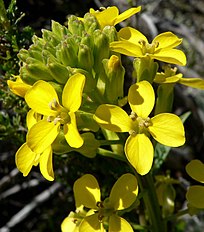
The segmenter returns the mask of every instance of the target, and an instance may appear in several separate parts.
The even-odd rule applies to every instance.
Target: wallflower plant
[[[104,157],[111,162],[111,158],[121,162],[120,168],[106,165],[90,166],[90,172],[95,173],[100,177],[101,171],[106,178],[113,177],[117,179],[109,194],[104,193],[104,187],[100,190],[98,182],[94,176],[82,170],[77,170],[77,175],[82,176],[74,182],[73,193],[75,200],[76,212],[69,211],[68,216],[63,221],[61,227],[62,232],[101,232],[105,231],[114,232],[132,232],[136,230],[158,232],[167,232],[167,223],[173,225],[177,216],[189,213],[192,207],[200,209],[204,208],[202,198],[203,186],[191,186],[186,195],[189,205],[186,209],[179,211],[174,207],[176,199],[175,190],[172,184],[180,182],[171,178],[169,173],[166,178],[155,163],[159,156],[161,165],[165,162],[171,147],[179,147],[185,144],[184,120],[182,115],[176,115],[173,110],[174,94],[174,87],[176,83],[195,88],[204,89],[204,81],[200,78],[184,78],[182,73],[176,73],[178,69],[169,65],[186,65],[186,57],[183,51],[177,48],[183,41],[171,32],[165,32],[156,36],[151,43],[147,39],[140,31],[130,26],[117,30],[114,26],[141,11],[141,7],[133,7],[120,14],[117,7],[112,6],[98,10],[91,9],[82,19],[76,16],[69,16],[67,27],[52,20],[51,30],[42,29],[42,37],[33,36],[33,44],[27,49],[21,49],[18,55],[20,66],[19,75],[15,76],[16,80],[8,80],[8,86],[13,93],[24,98],[29,108],[26,121],[27,127],[26,142],[17,150],[15,158],[17,167],[24,177],[30,173],[33,166],[39,165],[40,171],[45,179],[53,181],[55,177],[53,166],[54,154],[64,158],[72,154],[80,153],[87,158]],[[194,161],[185,167],[190,176],[203,184],[203,164],[199,161]],[[129,73],[123,65],[122,55],[134,57],[132,65],[134,70],[130,84],[124,80]],[[164,71],[159,70],[160,62],[164,63]],[[72,167],[76,164],[73,160]]]

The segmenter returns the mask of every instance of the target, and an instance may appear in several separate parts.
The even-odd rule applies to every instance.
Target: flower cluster
[[[204,89],[204,81],[199,78],[184,78],[181,73],[176,74],[177,68],[169,65],[186,65],[186,55],[176,47],[182,43],[182,39],[170,32],[165,32],[156,36],[151,43],[147,39],[142,33],[131,27],[124,27],[118,32],[115,25],[139,12],[142,7],[132,8],[120,14],[116,6],[96,10],[92,9],[81,18],[71,15],[68,20],[68,28],[52,20],[51,30],[42,29],[42,38],[33,35],[33,43],[27,50],[22,48],[18,55],[21,65],[19,75],[8,80],[8,85],[12,92],[24,98],[30,109],[27,114],[27,134],[25,143],[16,151],[16,166],[26,177],[31,170],[33,165],[39,165],[42,175],[49,181],[54,180],[53,161],[53,154],[66,154],[72,151],[76,151],[89,158],[108,153],[110,157],[125,161],[131,171],[140,176],[148,175],[154,164],[154,152],[156,144],[172,147],[178,147],[185,144],[185,135],[183,123],[179,116],[172,113],[173,95],[173,90],[176,83],[182,84],[195,88]],[[102,201],[98,183],[92,175],[86,174],[76,181],[74,185],[74,192],[76,203],[76,213],[72,212],[62,223],[62,231],[120,231],[128,232],[133,230],[129,223],[118,215],[118,211],[129,208],[136,199],[138,192],[137,178],[131,174],[125,174],[117,180],[112,189],[109,197]],[[120,54],[133,57],[133,82],[129,87],[127,96],[124,95],[125,67],[124,69]],[[159,67],[159,61],[164,63],[162,72]],[[189,201],[196,203],[188,194]],[[102,145],[107,145],[107,149],[101,148]],[[101,138],[95,135],[101,133]]]

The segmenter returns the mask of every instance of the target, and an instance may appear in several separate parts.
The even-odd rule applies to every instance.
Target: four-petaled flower
[[[156,59],[165,62],[180,65],[186,65],[186,57],[184,53],[180,50],[174,48],[180,44],[183,41],[171,32],[165,32],[158,35],[153,39],[152,43],[149,43],[146,37],[142,33],[135,29],[130,27],[126,27],[121,29],[118,33],[120,41],[115,41],[110,44],[110,49],[113,51],[118,52],[125,55],[130,56],[142,58],[143,57],[149,57],[152,59]]]
[[[59,98],[53,86],[47,82],[40,80],[35,83],[32,88],[28,90],[25,96],[25,99],[29,107],[38,113],[44,116],[43,119],[38,122],[29,129],[27,136],[27,144],[32,151],[36,153],[41,153],[53,143],[60,131],[61,127],[63,127],[64,136],[68,143],[71,147],[78,148],[83,145],[83,140],[78,131],[76,123],[76,118],[75,113],[79,108],[81,104],[82,98],[82,94],[85,82],[85,76],[79,73],[77,73],[70,77],[64,87],[62,94],[62,106],[59,102]]]
[[[141,6],[135,8],[135,7],[129,9],[120,14],[118,9],[116,6],[112,6],[107,8],[100,11],[95,11],[95,10],[91,8],[90,11],[90,13],[96,17],[97,21],[98,21],[101,28],[102,29],[106,26],[114,26],[119,23],[132,16],[137,13],[141,10]]]
[[[109,197],[102,201],[101,200],[101,194],[98,182],[93,175],[87,174],[78,179],[74,184],[74,193],[76,205],[76,209],[82,206],[92,210],[90,210],[81,222],[79,226],[79,232],[87,231],[89,232],[104,231],[103,223],[108,220],[108,231],[133,232],[133,230],[129,223],[123,218],[117,215],[117,211],[123,210],[131,206],[135,202],[138,192],[138,186],[136,177],[130,173],[126,173],[119,178],[115,183],[112,188]]]
[[[176,147],[183,145],[185,141],[184,128],[180,119],[177,115],[169,113],[162,113],[150,118],[149,115],[154,107],[155,99],[154,90],[150,83],[146,81],[142,81],[131,86],[128,95],[128,101],[132,111],[130,116],[122,109],[119,106],[107,104],[103,104],[98,107],[95,113],[94,118],[99,124],[103,128],[116,132],[129,132],[129,136],[126,141],[125,146],[125,153],[129,161],[139,174],[144,175],[150,171],[153,161],[153,155],[154,153],[153,146],[149,138],[150,135],[157,141],[162,144],[167,146]]]

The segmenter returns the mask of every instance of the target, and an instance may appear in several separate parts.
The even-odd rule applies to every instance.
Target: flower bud
[[[103,33],[108,37],[109,41],[109,43],[114,42],[112,41],[117,41],[118,39],[118,37],[116,29],[114,26],[105,26],[103,30]]]
[[[52,32],[48,30],[44,29],[42,29],[42,37],[44,41],[48,43],[53,45],[54,47],[58,45],[60,43],[60,39]]]
[[[84,23],[75,16],[73,15],[71,15],[68,19],[68,28],[70,32],[74,35],[82,36],[82,35],[84,31]]]
[[[57,47],[56,56],[58,60],[66,66],[76,67],[78,62],[77,56],[77,52],[78,48],[76,44],[74,44],[73,38],[69,37],[66,41],[62,41],[60,45],[60,46]]]
[[[92,51],[87,45],[81,44],[79,45],[78,58],[78,67],[79,67],[88,71],[91,71],[94,63],[94,60]]]
[[[30,47],[31,49],[34,45],[35,48],[39,50],[42,49],[45,44],[45,41],[41,38],[40,38],[35,35],[32,37],[32,41],[33,43]]]
[[[37,81],[38,80],[44,80],[46,81],[53,80],[53,78],[47,66],[42,63],[39,62],[38,64],[37,62],[32,64],[27,64],[23,67],[22,67],[20,72],[22,80],[28,83],[25,79],[29,79]]]
[[[17,57],[18,57],[20,61],[25,62],[26,62],[26,60],[29,56],[28,50],[24,49],[21,49],[18,54]]]
[[[50,62],[48,63],[48,67],[50,71],[50,72],[55,80],[59,83],[61,84],[65,84],[67,81],[69,77],[70,73],[67,68],[63,65],[59,63],[55,62]]]
[[[63,26],[59,23],[53,20],[52,21],[52,26],[51,24],[52,31],[60,40],[64,40],[65,36],[66,35],[70,34],[69,30],[64,26]]]
[[[90,34],[84,33],[84,35],[82,36],[80,44],[86,45],[92,50],[93,50],[94,44],[93,38]]]
[[[103,72],[103,67],[102,60],[104,59],[108,59],[109,57],[109,40],[107,36],[100,30],[95,30],[93,34],[94,42],[94,67],[95,71],[99,73]]]
[[[38,50],[30,49],[28,51],[29,57],[31,57],[41,62],[43,61],[42,54],[42,52]]]
[[[121,63],[119,56],[113,55],[109,58],[111,59],[104,59],[103,62],[104,68],[107,78],[105,88],[105,96],[111,104],[112,103],[118,103],[118,99],[122,98],[123,96],[123,92],[124,78],[125,70]]]
[[[88,34],[92,34],[95,30],[100,29],[100,26],[96,18],[91,14],[90,13],[86,13],[84,17],[84,24],[85,30]]]

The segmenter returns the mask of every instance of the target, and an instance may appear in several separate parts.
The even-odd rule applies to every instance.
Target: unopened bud
[[[73,15],[71,15],[68,19],[68,28],[70,32],[74,35],[82,36],[82,35],[84,31],[84,23],[75,16]]]
[[[79,67],[88,71],[91,71],[93,67],[94,61],[94,59],[92,51],[87,45],[80,44],[79,48],[78,57],[78,65]]]

